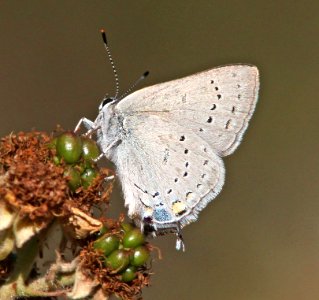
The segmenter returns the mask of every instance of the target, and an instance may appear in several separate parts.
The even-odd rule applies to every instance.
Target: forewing
[[[117,104],[118,111],[127,115],[142,115],[146,113],[160,113],[167,115],[166,119],[171,123],[175,123],[186,128],[206,141],[219,156],[225,156],[230,154],[237,148],[248,125],[248,123],[254,111],[258,96],[259,84],[259,75],[257,67],[246,65],[232,65],[216,68],[179,79],[159,84],[139,90],[128,96]]]

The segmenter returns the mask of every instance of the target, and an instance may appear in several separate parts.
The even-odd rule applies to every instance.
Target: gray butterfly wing
[[[136,219],[142,220],[149,217],[160,228],[172,223],[180,222],[182,226],[196,218],[197,213],[207,202],[215,197],[221,189],[224,181],[224,169],[222,161],[205,140],[191,132],[185,132],[185,128],[174,123],[162,116],[151,114],[141,116],[131,115],[124,123],[124,130],[130,129],[130,137],[122,141],[116,150],[114,160],[117,166],[118,175],[121,180],[126,204],[129,208],[129,215]],[[185,141],[179,141],[182,135],[186,136]]]
[[[117,147],[112,149],[111,156],[116,165],[123,189],[130,216],[143,222],[147,220],[156,226],[158,230],[172,226],[177,223],[183,226],[197,219],[198,212],[206,206],[220,191],[224,182],[224,167],[221,157],[232,153],[237,147],[247,126],[256,104],[259,86],[258,71],[256,67],[243,65],[233,65],[213,69],[180,79],[142,89],[130,95],[117,104],[115,108],[115,113],[121,121],[120,135],[122,142]]]
[[[158,112],[167,113],[171,116],[171,120],[193,131],[205,140],[208,141],[218,155],[223,156],[233,153],[240,143],[249,121],[254,111],[258,96],[259,86],[259,74],[258,70],[255,66],[243,65],[231,65],[213,69],[195,74],[187,77],[156,85],[142,89],[132,94],[127,97],[117,105],[118,110],[122,111],[128,114],[142,114],[145,112]]]

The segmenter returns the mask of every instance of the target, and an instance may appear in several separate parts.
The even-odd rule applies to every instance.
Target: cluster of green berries
[[[71,190],[75,191],[78,187],[82,186],[86,188],[91,184],[93,180],[98,174],[98,170],[95,165],[94,160],[100,155],[100,151],[95,141],[87,137],[77,135],[72,132],[65,132],[53,139],[52,145],[56,150],[56,155],[53,159],[56,164],[60,164],[62,159],[67,164],[67,168],[64,175],[70,179],[68,183]]]
[[[114,234],[106,232],[100,238],[95,241],[93,245],[95,249],[101,251],[103,254],[106,267],[112,269],[114,273],[119,274],[122,282],[129,282],[136,278],[138,270],[138,268],[145,265],[150,256],[150,252],[146,245],[144,234],[136,227],[128,223],[122,223],[121,226],[122,229],[120,234]]]

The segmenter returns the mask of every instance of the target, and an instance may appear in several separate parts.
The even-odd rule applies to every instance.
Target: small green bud
[[[145,238],[143,233],[137,228],[135,228],[125,233],[123,239],[123,244],[124,248],[135,248],[141,245],[145,242]]]
[[[61,134],[61,135],[57,137],[56,148],[58,155],[64,159],[66,163],[67,163],[71,164],[76,162],[80,159],[82,151],[82,143],[81,138],[72,132],[66,132]]]

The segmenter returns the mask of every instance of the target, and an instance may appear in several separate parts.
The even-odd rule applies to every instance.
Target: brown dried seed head
[[[18,211],[21,218],[25,217],[39,224],[43,223],[46,224],[51,221],[54,213],[60,213],[63,205],[69,197],[67,184],[66,180],[63,176],[63,168],[54,164],[51,159],[52,154],[52,150],[49,149],[48,144],[51,138],[47,134],[39,132],[12,134],[1,139],[0,146],[0,164],[2,167],[0,171],[0,176],[6,176],[0,185],[0,198],[5,200],[12,208]]]
[[[1,139],[0,146],[0,199],[4,200],[13,210],[19,213],[20,218],[28,218],[38,226],[42,226],[51,222],[52,218],[61,217],[68,217],[75,215],[71,208],[76,207],[89,214],[92,205],[103,203],[107,204],[113,187],[112,181],[106,184],[104,177],[115,174],[110,169],[103,169],[99,170],[99,174],[91,186],[87,189],[80,188],[76,193],[70,193],[67,180],[64,175],[65,167],[63,163],[58,166],[54,164],[52,158],[55,154],[55,149],[48,147],[53,138],[44,132],[33,132],[25,133],[21,132],[17,134],[11,134]]]
[[[113,270],[105,266],[104,259],[100,252],[95,250],[92,242],[81,250],[79,257],[81,262],[81,272],[93,280],[98,280],[102,290],[105,294],[109,295],[113,294],[122,299],[129,300],[138,299],[144,287],[149,285],[150,277],[150,272],[145,268],[141,267],[138,269],[137,278],[129,283],[124,283],[121,279],[121,275],[115,274]],[[105,220],[107,224],[112,225],[107,229],[109,230],[107,234],[112,234],[117,235],[121,234],[121,222],[123,222],[123,216],[121,216],[118,221],[113,221]]]

